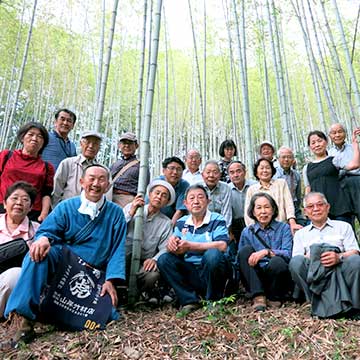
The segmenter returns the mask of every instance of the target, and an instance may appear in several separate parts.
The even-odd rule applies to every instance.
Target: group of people
[[[0,276],[0,316],[8,319],[5,324],[16,324],[14,332],[9,331],[9,338],[0,346],[12,348],[20,341],[28,341],[34,337],[33,325],[39,314],[40,299],[44,288],[55,273],[58,265],[62,260],[62,246],[67,247],[91,266],[106,273],[100,296],[110,296],[114,308],[109,319],[116,319],[117,294],[116,285],[129,277],[135,231],[135,216],[139,207],[144,207],[143,236],[140,259],[140,268],[136,275],[139,296],[159,302],[172,299],[166,289],[172,289],[184,316],[200,307],[201,299],[218,300],[225,296],[228,283],[235,284],[235,292],[240,282],[251,299],[254,311],[263,311],[269,306],[279,306],[284,301],[293,298],[312,303],[312,314],[321,317],[333,317],[360,311],[360,264],[359,247],[352,227],[355,217],[360,218],[359,198],[360,190],[360,153],[357,141],[360,129],[353,130],[351,145],[346,143],[346,132],[342,124],[333,124],[328,133],[334,146],[329,150],[327,136],[319,131],[309,132],[308,145],[315,159],[305,166],[302,175],[297,171],[294,153],[289,147],[280,146],[276,158],[274,145],[267,141],[260,144],[258,158],[253,167],[254,180],[247,179],[245,165],[237,159],[237,146],[232,140],[224,140],[219,149],[220,161],[208,160],[201,169],[201,153],[195,149],[188,150],[184,161],[174,155],[163,160],[161,175],[149,181],[146,197],[137,194],[140,163],[136,155],[139,144],[135,134],[127,132],[119,137],[120,158],[109,169],[96,160],[103,136],[94,131],[83,132],[80,141],[81,154],[76,155],[76,146],[68,137],[76,122],[76,115],[68,109],[60,109],[55,115],[54,130],[49,133],[41,123],[31,122],[19,129],[18,138],[22,145],[22,149],[0,152],[0,197],[3,204],[0,208],[0,245],[21,237],[29,244],[29,251],[19,266],[3,270]],[[305,196],[302,203],[302,177],[305,188]]]

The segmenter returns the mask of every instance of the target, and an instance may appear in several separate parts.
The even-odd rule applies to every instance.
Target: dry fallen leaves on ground
[[[287,303],[280,308],[269,308],[265,313],[253,313],[249,302],[239,301],[235,304],[201,309],[184,318],[176,318],[176,309],[169,305],[158,309],[142,308],[122,311],[122,320],[109,324],[106,331],[90,332],[68,332],[56,331],[53,327],[39,324],[36,329],[39,336],[34,342],[17,350],[0,355],[4,359],[74,359],[78,360],[97,359],[265,359],[282,359],[360,359],[360,321],[350,320],[320,320],[311,318],[309,306],[300,306],[293,303]],[[0,336],[4,337],[4,330],[2,326]]]

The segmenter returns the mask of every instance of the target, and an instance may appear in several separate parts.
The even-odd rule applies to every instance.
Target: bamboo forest
[[[360,359],[360,202],[359,198],[360,178],[360,0],[0,0],[0,359],[100,359],[183,359],[265,359],[269,360],[302,359]],[[271,148],[267,158],[260,149]]]
[[[1,148],[14,147],[16,129],[30,118],[40,121],[50,128],[56,108],[69,107],[79,116],[73,136],[77,139],[84,129],[97,129],[106,136],[106,143],[102,147],[102,161],[110,165],[117,156],[117,135],[125,130],[134,131],[140,136],[146,113],[145,101],[148,90],[153,96],[151,111],[150,160],[152,172],[159,173],[162,159],[172,154],[183,156],[188,148],[198,148],[206,159],[217,158],[219,144],[226,138],[232,138],[240,147],[238,157],[250,165],[256,157],[256,146],[264,139],[271,141],[275,146],[290,145],[300,159],[307,154],[306,135],[309,130],[327,130],[331,123],[341,122],[349,129],[355,126],[360,112],[360,99],[358,82],[360,63],[356,50],[359,18],[359,1],[353,0],[293,0],[285,1],[267,0],[175,1],[114,1],[45,1],[37,0],[7,1],[1,0],[0,5],[1,36],[0,93]],[[149,84],[151,65],[155,65],[154,84]]]

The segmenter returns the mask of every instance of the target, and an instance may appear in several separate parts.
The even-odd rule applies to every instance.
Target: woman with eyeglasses
[[[45,127],[41,124],[37,122],[29,122],[21,127],[18,131],[17,136],[18,140],[22,143],[22,148],[13,151],[7,150],[0,151],[0,203],[3,203],[7,188],[17,181],[26,181],[35,187],[37,194],[33,204],[31,212],[29,214],[29,219],[41,222],[46,218],[50,209],[51,201],[50,197],[53,190],[54,168],[52,164],[42,160],[41,155],[42,151],[48,143],[49,139],[48,133]],[[5,212],[4,207],[0,204],[0,214]]]
[[[306,165],[303,170],[303,174],[305,189],[305,194],[312,192],[319,192],[324,194],[330,205],[329,217],[332,219],[345,221],[352,224],[351,211],[351,202],[348,193],[344,190],[340,184],[339,175],[341,168],[340,163],[341,159],[337,156],[328,156],[327,150],[328,140],[326,136],[322,131],[314,130],[309,133],[307,139],[308,145],[315,159]],[[352,143],[354,154],[352,161],[346,165],[345,170],[352,170],[360,167],[360,155],[359,146],[357,140],[357,135],[360,135],[360,129],[355,129],[352,135]]]
[[[4,199],[4,206],[6,213],[0,215],[0,244],[4,244],[19,238],[21,238],[27,242],[28,246],[30,246],[30,242],[39,226],[37,222],[30,221],[27,215],[30,211],[36,197],[36,189],[28,183],[21,181],[15,183],[7,189]],[[20,275],[21,269],[20,267],[11,267],[0,273],[0,318],[2,318],[6,302]]]

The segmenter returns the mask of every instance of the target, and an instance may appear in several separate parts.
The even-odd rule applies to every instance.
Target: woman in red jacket
[[[21,180],[29,183],[35,187],[37,194],[31,211],[28,216],[32,220],[42,222],[48,214],[51,202],[50,197],[53,189],[54,167],[49,163],[43,161],[40,155],[42,151],[49,141],[48,133],[45,127],[41,124],[37,122],[29,122],[21,127],[17,134],[18,139],[23,145],[22,149],[18,149],[13,151],[7,150],[0,151],[0,213],[4,213],[5,211],[2,205],[7,188],[17,181]]]

